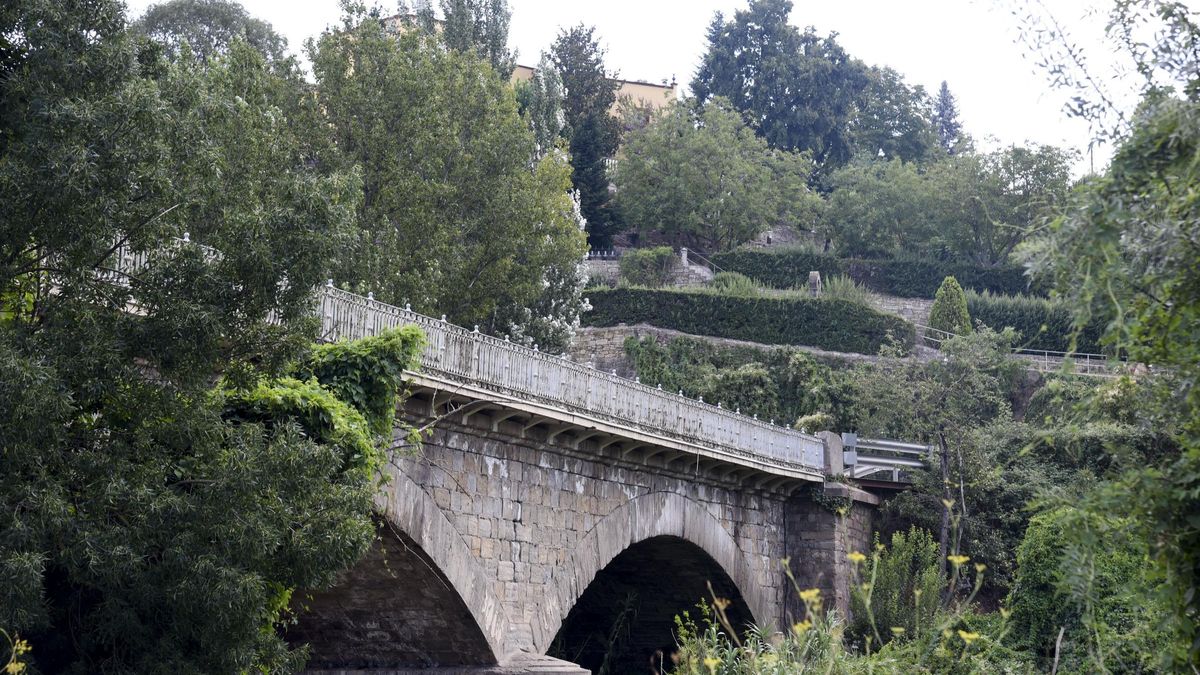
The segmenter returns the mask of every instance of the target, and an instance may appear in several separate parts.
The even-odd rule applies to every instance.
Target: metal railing
[[[1048,373],[1061,370],[1065,363],[1071,363],[1074,374],[1101,377],[1115,377],[1114,361],[1124,364],[1124,359],[1109,357],[1101,354],[1044,350],[1036,350],[1021,348],[1012,348],[1011,353],[1027,363],[1027,369],[1039,372]],[[961,336],[950,332],[918,324],[913,324],[924,333],[924,340],[938,347],[947,340]]]
[[[466,329],[446,322],[327,285],[319,293],[318,311],[322,320],[324,340],[361,338],[404,325],[417,325],[428,339],[420,360],[420,371],[499,394],[541,404],[627,427],[744,457],[819,473],[824,467],[824,446],[820,438],[646,385],[569,360]]]
[[[847,473],[854,478],[867,478],[897,482],[904,482],[908,480],[907,474],[909,470],[923,468],[932,451],[931,446],[887,439],[857,439],[853,449],[847,452],[846,465]]]

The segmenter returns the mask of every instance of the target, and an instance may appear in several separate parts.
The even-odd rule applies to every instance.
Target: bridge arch
[[[623,554],[644,550],[652,546],[679,545],[710,561],[714,570],[730,582],[750,615],[747,619],[765,623],[774,621],[773,604],[762,583],[733,538],[721,523],[701,504],[676,493],[656,492],[633,498],[600,520],[577,544],[568,558],[552,577],[543,609],[541,625],[535,627],[534,646],[541,654],[546,652],[576,606],[599,575]]]
[[[310,645],[311,653],[307,673],[330,673],[362,669],[453,666],[467,667],[488,666],[502,661],[508,650],[505,638],[509,631],[505,613],[482,566],[436,503],[411,479],[395,471],[389,484],[375,499],[383,521],[377,524],[377,540],[362,560],[341,574],[334,588],[309,594],[302,600],[297,624],[286,631],[288,642]]]

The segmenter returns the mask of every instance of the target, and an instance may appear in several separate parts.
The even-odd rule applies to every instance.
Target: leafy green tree
[[[937,236],[932,207],[935,201],[930,182],[913,164],[894,159],[890,161],[871,161],[855,162],[831,174],[828,184],[832,188],[828,198],[824,229],[836,244],[840,254],[865,257],[882,257],[905,251],[920,251]]]
[[[972,329],[971,321],[968,311],[966,297],[964,291],[953,276],[947,276],[937,290],[930,312],[929,322],[931,328],[960,336],[969,334]]]
[[[970,139],[965,133],[959,120],[957,102],[950,90],[947,82],[943,80],[933,103],[933,124],[938,142],[943,151],[950,155],[955,155],[970,149]]]
[[[898,72],[890,68],[871,67],[867,72],[868,83],[862,94],[850,126],[851,145],[854,156],[888,159],[900,159],[906,162],[922,162],[932,157],[938,145],[936,133],[930,111],[930,103],[923,87],[909,87]]]
[[[240,3],[233,0],[170,0],[149,6],[144,14],[132,25],[133,29],[164,45],[169,55],[177,57],[184,42],[201,61],[228,51],[236,38],[243,39],[260,52],[272,63],[285,63],[293,60],[288,52],[286,39],[277,33],[269,23],[251,16]]]
[[[701,104],[716,96],[727,98],[736,109],[742,112],[772,148],[809,152],[818,169],[829,170],[848,162],[852,152],[850,127],[857,105],[869,80],[863,65],[849,56],[832,36],[820,38],[811,27],[802,33],[787,22],[793,4],[788,0],[751,0],[747,9],[737,11],[729,22],[718,12],[708,30],[708,48],[690,87]]]
[[[293,590],[326,586],[372,542],[373,469],[347,453],[357,443],[333,441],[291,414],[256,420],[233,419],[212,382],[243,395],[303,358],[313,335],[310,289],[326,277],[338,235],[348,227],[359,192],[354,174],[331,173],[312,164],[275,95],[287,89],[257,50],[236,38],[225,53],[204,64],[187,57],[168,65],[128,34],[120,2],[23,0],[0,11],[0,31],[15,49],[0,80],[0,185],[8,198],[0,201],[0,415],[5,422],[0,485],[0,623],[36,644],[32,664],[42,672],[226,672],[291,670],[302,662],[274,632]],[[292,382],[279,386],[344,421],[364,418],[315,386]],[[119,246],[146,253],[148,264],[130,275],[115,274]],[[188,230],[224,251],[209,261],[193,246],[171,244]]]
[[[860,568],[860,573],[870,585],[870,594],[853,593],[851,598],[853,622],[849,630],[859,640],[869,637],[875,640],[889,641],[894,637],[913,638],[922,630],[929,630],[940,607],[940,595],[946,582],[938,555],[938,545],[928,530],[912,527],[906,532],[900,531],[892,534],[889,546],[883,546],[877,532],[875,540],[877,554],[868,567]],[[866,597],[870,597],[870,608],[864,601]]]
[[[438,22],[429,0],[418,3],[416,9],[417,24],[429,34],[438,36],[448,48],[463,52],[473,52],[491,64],[500,78],[507,81],[515,68],[515,54],[507,48],[511,13],[507,0],[440,0],[443,19]]]
[[[534,135],[538,158],[543,156],[558,145],[565,126],[565,117],[563,111],[563,91],[562,80],[549,57],[544,52],[530,80],[517,83],[515,89],[518,104],[521,113],[527,121]]]
[[[579,194],[582,214],[587,223],[588,241],[594,249],[608,248],[620,225],[611,204],[607,162],[615,154],[619,140],[619,123],[611,114],[616,101],[617,82],[610,78],[604,64],[605,51],[601,48],[594,27],[579,25],[562,30],[552,45],[549,54],[561,80],[565,94],[562,105],[565,121],[564,133],[569,142],[572,171],[572,183]]]
[[[341,30],[326,32],[308,45],[318,86],[318,99],[344,167],[361,171],[364,198],[357,212],[359,226],[339,264],[334,278],[392,303],[410,304],[419,311],[498,334],[515,331],[525,309],[538,304],[551,289],[576,293],[573,301],[550,304],[568,314],[554,318],[569,326],[578,317],[569,315],[582,307],[574,282],[558,283],[577,275],[585,245],[570,192],[568,165],[560,153],[549,153],[531,165],[536,149],[534,136],[518,113],[512,88],[475,54],[442,49],[416,30],[397,36],[388,31],[379,16],[358,10],[347,13]],[[521,331],[531,340],[545,346],[550,336],[536,337],[528,325]]]
[[[691,103],[675,104],[657,114],[649,126],[629,134],[616,172],[617,198],[624,217],[644,234],[651,234],[676,244],[712,252],[733,248],[772,226],[784,223],[809,228],[820,201],[806,186],[812,167],[805,156],[772,149],[720,98],[694,108]]]

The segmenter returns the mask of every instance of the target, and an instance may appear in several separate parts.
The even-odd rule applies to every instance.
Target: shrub
[[[754,281],[742,274],[735,272],[718,272],[708,286],[714,290],[726,295],[745,297],[758,297],[761,293],[760,289]]]
[[[837,299],[864,305],[871,305],[871,294],[867,288],[847,276],[835,275],[823,280],[822,297],[828,299]]]
[[[672,249],[666,246],[659,246],[650,248],[636,249],[625,252],[620,259],[620,280],[626,284],[653,287],[659,287],[669,283],[677,262],[676,257]]]
[[[824,279],[843,274],[875,292],[902,297],[933,298],[943,279],[953,275],[964,288],[1014,295],[1031,292],[1041,293],[1041,286],[1035,284],[1032,289],[1024,268],[1017,266],[982,267],[973,264],[909,258],[881,259],[840,258],[835,255],[792,249],[781,251],[740,250],[712,256],[713,262],[726,270],[739,272],[766,286],[778,288],[789,288],[806,283],[809,271],[819,271]]]
[[[1071,335],[1075,332],[1071,309],[1062,304],[1048,299],[1028,296],[1011,296],[988,293],[968,292],[966,296],[969,313],[976,320],[996,330],[1011,326],[1021,334],[1021,341],[1017,346],[1029,349],[1055,351],[1071,351]],[[1085,353],[1101,353],[1100,338],[1104,331],[1103,321],[1095,320],[1081,330],[1076,339],[1074,351]]]
[[[915,333],[912,325],[897,317],[860,305],[840,300],[796,298],[746,298],[691,291],[632,288],[598,289],[588,293],[593,310],[584,316],[584,324],[591,326],[644,323],[693,334],[746,340],[767,344],[808,345],[835,351],[875,354],[892,338],[899,340],[904,349],[912,349]]]
[[[929,320],[931,328],[960,336],[969,334],[971,330],[971,320],[968,310],[967,300],[963,290],[954,277],[948,276],[943,281],[937,292],[932,306]],[[993,327],[999,329],[1003,327]]]
[[[1150,644],[1157,639],[1149,628],[1153,608],[1148,601],[1148,558],[1136,539],[1128,538],[1121,520],[1069,507],[1063,507],[1034,516],[1017,551],[1017,572],[1015,586],[1007,601],[1011,614],[1009,642],[1015,647],[1033,652],[1047,660],[1052,659],[1059,630],[1063,630],[1060,670],[1093,671],[1095,657],[1124,662],[1125,669],[1137,671],[1138,659],[1153,659],[1155,651]]]
[[[880,638],[886,641],[893,636],[893,628],[903,628],[900,634],[915,637],[921,629],[927,630],[932,626],[940,604],[940,593],[945,583],[938,554],[938,544],[927,530],[913,527],[907,532],[894,532],[890,548],[881,547],[877,533],[875,540],[878,556],[872,559],[872,567],[860,570],[864,582],[870,583],[870,594],[852,593],[851,613],[853,620],[850,629],[853,635],[860,638],[874,635],[877,629]],[[868,597],[871,607],[865,606]]]

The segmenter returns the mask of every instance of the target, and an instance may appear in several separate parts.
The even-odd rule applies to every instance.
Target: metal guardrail
[[[1113,358],[1101,354],[1013,348],[1011,354],[1029,363],[1029,370],[1046,373],[1055,372],[1062,369],[1064,363],[1071,362],[1075,374],[1100,377],[1115,377],[1113,370]],[[946,341],[960,336],[950,332],[918,324],[913,324],[924,333],[924,339],[939,346]],[[1116,359],[1117,362],[1124,363],[1124,359]]]
[[[888,480],[899,483],[908,481],[906,474],[907,470],[923,468],[932,451],[931,446],[887,439],[857,439],[853,451],[853,457],[847,451],[846,472],[853,478],[870,478],[878,480]]]

